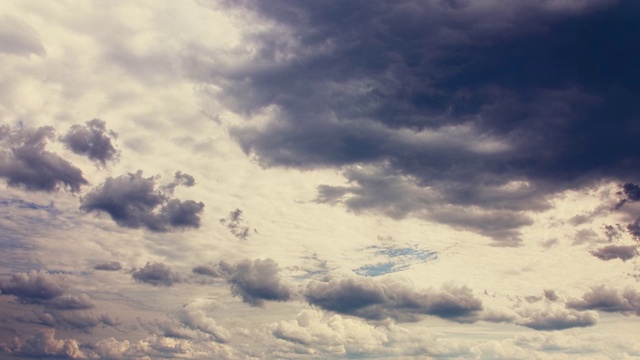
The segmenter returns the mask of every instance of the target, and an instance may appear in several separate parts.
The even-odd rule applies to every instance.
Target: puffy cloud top
[[[81,209],[87,212],[96,211],[108,213],[115,222],[122,227],[137,228],[143,227],[156,232],[165,232],[176,229],[185,228],[198,228],[200,224],[200,215],[204,208],[204,203],[191,200],[182,201],[171,197],[167,194],[156,188],[157,177],[144,178],[141,171],[114,178],[110,177],[106,179],[104,183],[94,189],[82,199]],[[175,181],[171,183],[174,188],[177,183],[185,183],[186,174],[178,173]],[[186,185],[193,184],[187,177]]]

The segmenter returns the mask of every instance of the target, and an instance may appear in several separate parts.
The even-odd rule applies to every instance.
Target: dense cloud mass
[[[138,282],[147,283],[156,286],[162,285],[165,286],[171,286],[176,283],[181,282],[181,278],[179,274],[175,272],[168,266],[162,263],[148,263],[143,267],[132,272],[132,278]]]
[[[228,2],[229,8],[241,7],[270,25],[265,32],[250,32],[244,39],[256,50],[244,58],[234,54],[198,54],[189,59],[193,78],[223,86],[226,106],[245,115],[263,110],[271,113],[274,120],[256,127],[250,123],[235,126],[231,133],[246,153],[254,154],[263,166],[346,168],[346,177],[353,185],[348,188],[321,187],[321,197],[335,191],[349,196],[333,198],[354,210],[367,209],[389,214],[389,209],[398,206],[401,212],[390,211],[395,216],[464,212],[462,224],[483,222],[482,218],[494,217],[491,232],[470,224],[466,228],[508,243],[519,238],[518,228],[529,224],[531,219],[501,219],[503,210],[536,211],[547,207],[548,194],[605,179],[625,180],[640,175],[638,153],[638,131],[634,124],[640,111],[635,104],[640,76],[635,66],[640,58],[636,45],[640,28],[633,15],[640,6],[634,1],[541,2],[532,0],[515,2],[449,1],[355,1],[347,5],[334,1],[317,3],[286,0],[267,3],[249,0],[240,3]],[[385,201],[369,201],[376,196],[379,183],[362,180],[351,173],[361,165],[371,166],[384,175],[398,178],[430,195],[413,203],[411,193],[385,197]],[[224,56],[236,56],[234,63]]]
[[[53,275],[43,272],[32,271],[29,273],[18,273],[13,275],[10,280],[0,283],[0,289],[2,294],[13,295],[25,302],[29,302],[53,299],[64,294],[65,291],[63,279],[59,276]]]
[[[272,259],[256,259],[252,261],[248,259],[242,260],[235,263],[233,265],[221,260],[218,267],[230,285],[233,294],[240,297],[242,301],[253,306],[264,306],[266,301],[285,301],[289,300],[292,294],[292,290],[283,282],[279,274],[279,269],[277,263]]]
[[[404,283],[388,281],[378,281],[371,278],[349,274],[340,275],[331,272],[320,281],[311,281],[307,286],[304,294],[307,301],[324,309],[365,318],[378,320],[391,317],[401,321],[410,321],[417,320],[419,315],[431,315],[458,321],[474,321],[473,315],[482,309],[482,302],[474,296],[468,287],[459,287],[451,285],[445,285],[438,291],[417,291]]]
[[[204,203],[191,200],[184,201],[170,198],[166,193],[156,189],[156,177],[143,177],[141,170],[134,174],[123,175],[116,178],[108,177],[104,183],[93,190],[82,199],[81,209],[87,212],[95,211],[108,213],[115,222],[122,227],[137,228],[143,227],[156,232],[164,232],[184,228],[198,228],[200,224],[200,215],[204,208]],[[189,175],[178,173],[175,181],[170,183],[174,188],[178,183],[189,185],[193,182],[183,180]]]
[[[0,1],[0,124],[0,206],[0,359],[150,360],[155,359],[639,359],[638,331],[640,303],[640,0],[338,0],[56,1]]]
[[[602,285],[591,288],[581,299],[574,299],[567,302],[567,307],[582,310],[597,310],[609,312],[618,312],[626,314],[634,314],[640,316],[640,292],[630,287],[628,287],[621,291]]]
[[[46,126],[37,128],[24,128],[12,129],[6,125],[0,125],[0,177],[6,178],[8,186],[21,187],[30,191],[54,191],[61,188],[66,188],[73,192],[79,191],[81,186],[89,183],[84,177],[82,171],[60,156],[46,150],[47,142],[55,140],[55,131],[53,127]]]
[[[592,251],[592,255],[602,260],[608,261],[614,259],[619,259],[623,261],[629,260],[633,258],[638,254],[636,245],[609,245]]]
[[[117,138],[117,134],[113,131],[107,129],[106,122],[99,119],[93,119],[85,123],[85,125],[73,125],[65,135],[60,140],[72,151],[77,154],[84,155],[90,159],[99,162],[104,166],[108,161],[117,159],[118,152],[111,141]]]
[[[85,354],[80,350],[78,342],[73,339],[60,340],[55,338],[55,329],[44,329],[32,336],[23,340],[16,337],[13,343],[9,345],[5,344],[0,344],[0,348],[7,353],[26,357],[39,358],[44,358],[79,359],[86,359]]]

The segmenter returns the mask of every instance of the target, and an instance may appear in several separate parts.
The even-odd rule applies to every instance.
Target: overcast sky
[[[0,3],[0,357],[6,359],[632,359],[640,357],[640,130],[640,3],[633,0],[354,0],[346,1],[248,0],[66,1],[15,0]]]

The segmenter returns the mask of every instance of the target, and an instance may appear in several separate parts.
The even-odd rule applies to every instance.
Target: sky
[[[640,357],[640,155],[640,21],[640,3],[632,0],[332,0],[56,1],[20,0],[0,3],[0,358],[9,359],[635,359]]]

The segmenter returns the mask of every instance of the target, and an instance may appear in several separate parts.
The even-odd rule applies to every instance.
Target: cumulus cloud
[[[279,0],[274,5],[251,0],[241,2],[223,2],[227,8],[240,8],[265,30],[247,32],[243,40],[252,51],[234,50],[228,53],[197,51],[185,54],[189,75],[195,80],[220,86],[222,103],[243,116],[261,112],[272,116],[272,121],[233,124],[230,133],[246,153],[256,157],[262,165],[301,168],[330,168],[344,170],[347,181],[357,166],[369,166],[411,181],[420,189],[456,208],[462,219],[458,226],[516,244],[520,229],[531,224],[527,212],[548,208],[548,198],[557,192],[612,178],[622,180],[639,177],[637,133],[618,129],[632,129],[639,113],[632,94],[640,78],[633,70],[640,54],[628,51],[638,40],[636,23],[624,15],[639,10],[635,2],[595,1],[552,1],[484,2],[434,1],[419,4],[414,1],[371,1],[347,5]],[[432,206],[405,196],[375,202],[380,183],[355,180],[349,188],[321,187],[320,198],[342,203],[352,210],[368,209],[393,216],[418,215]],[[493,224],[487,231],[473,215],[502,210],[491,217]],[[606,32],[582,31],[594,23],[600,23]],[[614,53],[629,53],[626,57],[609,56]],[[515,217],[505,216],[516,207]]]
[[[47,142],[55,140],[55,131],[53,127],[47,126],[36,128],[24,128],[12,129],[6,125],[0,125],[0,177],[6,178],[8,186],[20,187],[30,191],[54,191],[62,188],[66,188],[73,192],[79,191],[81,186],[89,183],[84,177],[82,171],[60,156],[46,150]]]
[[[117,133],[107,129],[105,121],[98,119],[88,120],[84,125],[73,125],[66,134],[59,139],[73,152],[77,154],[86,156],[92,160],[100,163],[104,166],[109,161],[117,159],[119,153],[111,142],[117,138]]]
[[[446,284],[439,290],[418,291],[404,283],[387,280],[380,280],[356,275],[352,273],[346,274],[330,273],[320,281],[312,280],[307,285],[304,295],[308,302],[324,309],[374,320],[378,320],[391,317],[400,321],[411,321],[416,320],[422,315],[430,315],[457,321],[475,321],[474,315],[482,309],[482,302],[476,298],[468,287]]]
[[[95,211],[108,213],[115,222],[122,227],[135,228],[143,227],[156,232],[164,232],[184,228],[200,228],[200,216],[204,208],[204,203],[191,200],[183,201],[171,198],[168,194],[156,189],[157,177],[143,177],[141,170],[134,174],[132,173],[115,178],[110,177],[101,185],[82,198],[81,210],[88,212]],[[184,173],[177,179],[171,184],[183,183]]]
[[[94,270],[107,271],[118,271],[122,269],[122,265],[118,262],[117,261],[113,261],[111,262],[110,262],[98,264],[94,266]]]
[[[153,262],[155,263],[148,262],[145,266],[132,272],[132,278],[138,282],[146,283],[155,286],[171,286],[182,281],[181,276],[175,272],[168,266],[162,263]]]
[[[0,283],[1,294],[11,295],[15,296],[24,302],[32,302],[37,301],[50,300],[60,296],[65,292],[64,281],[61,276],[53,275],[43,272],[32,271],[28,273],[19,273],[12,275],[9,281],[4,281]]]
[[[597,249],[591,252],[592,255],[602,260],[607,261],[615,259],[619,259],[623,261],[629,260],[633,258],[638,254],[637,250],[637,246],[633,245],[609,245]]]
[[[198,341],[214,341],[220,343],[225,343],[229,341],[230,335],[229,331],[215,321],[209,314],[215,309],[209,300],[200,299],[192,302],[184,306],[173,317],[163,320],[156,320],[151,324],[150,329],[152,333],[165,337]]]
[[[20,356],[35,358],[51,358],[74,359],[87,359],[86,355],[81,351],[77,340],[73,339],[55,339],[55,329],[44,329],[30,337],[23,339],[15,337],[10,345],[0,344],[4,352]]]
[[[385,330],[370,326],[366,323],[352,319],[346,319],[336,314],[327,319],[323,318],[323,313],[318,310],[302,310],[293,321],[281,321],[275,325],[272,334],[277,338],[286,341],[304,349],[309,353],[319,352],[329,355],[344,355],[349,354],[353,355],[372,354],[379,353],[385,344],[391,342]]]
[[[264,306],[266,301],[286,301],[290,299],[292,295],[292,290],[282,280],[279,274],[279,269],[277,263],[272,259],[269,258],[265,259],[256,259],[252,261],[248,259],[241,260],[233,264],[222,261],[218,264],[219,269],[231,287],[231,290],[234,296],[239,296],[243,302],[253,306]]]
[[[593,287],[583,295],[581,299],[572,299],[567,302],[567,307],[580,310],[598,310],[608,312],[619,312],[625,314],[634,314],[640,316],[640,292],[630,287],[628,287],[621,291],[602,285]]]

